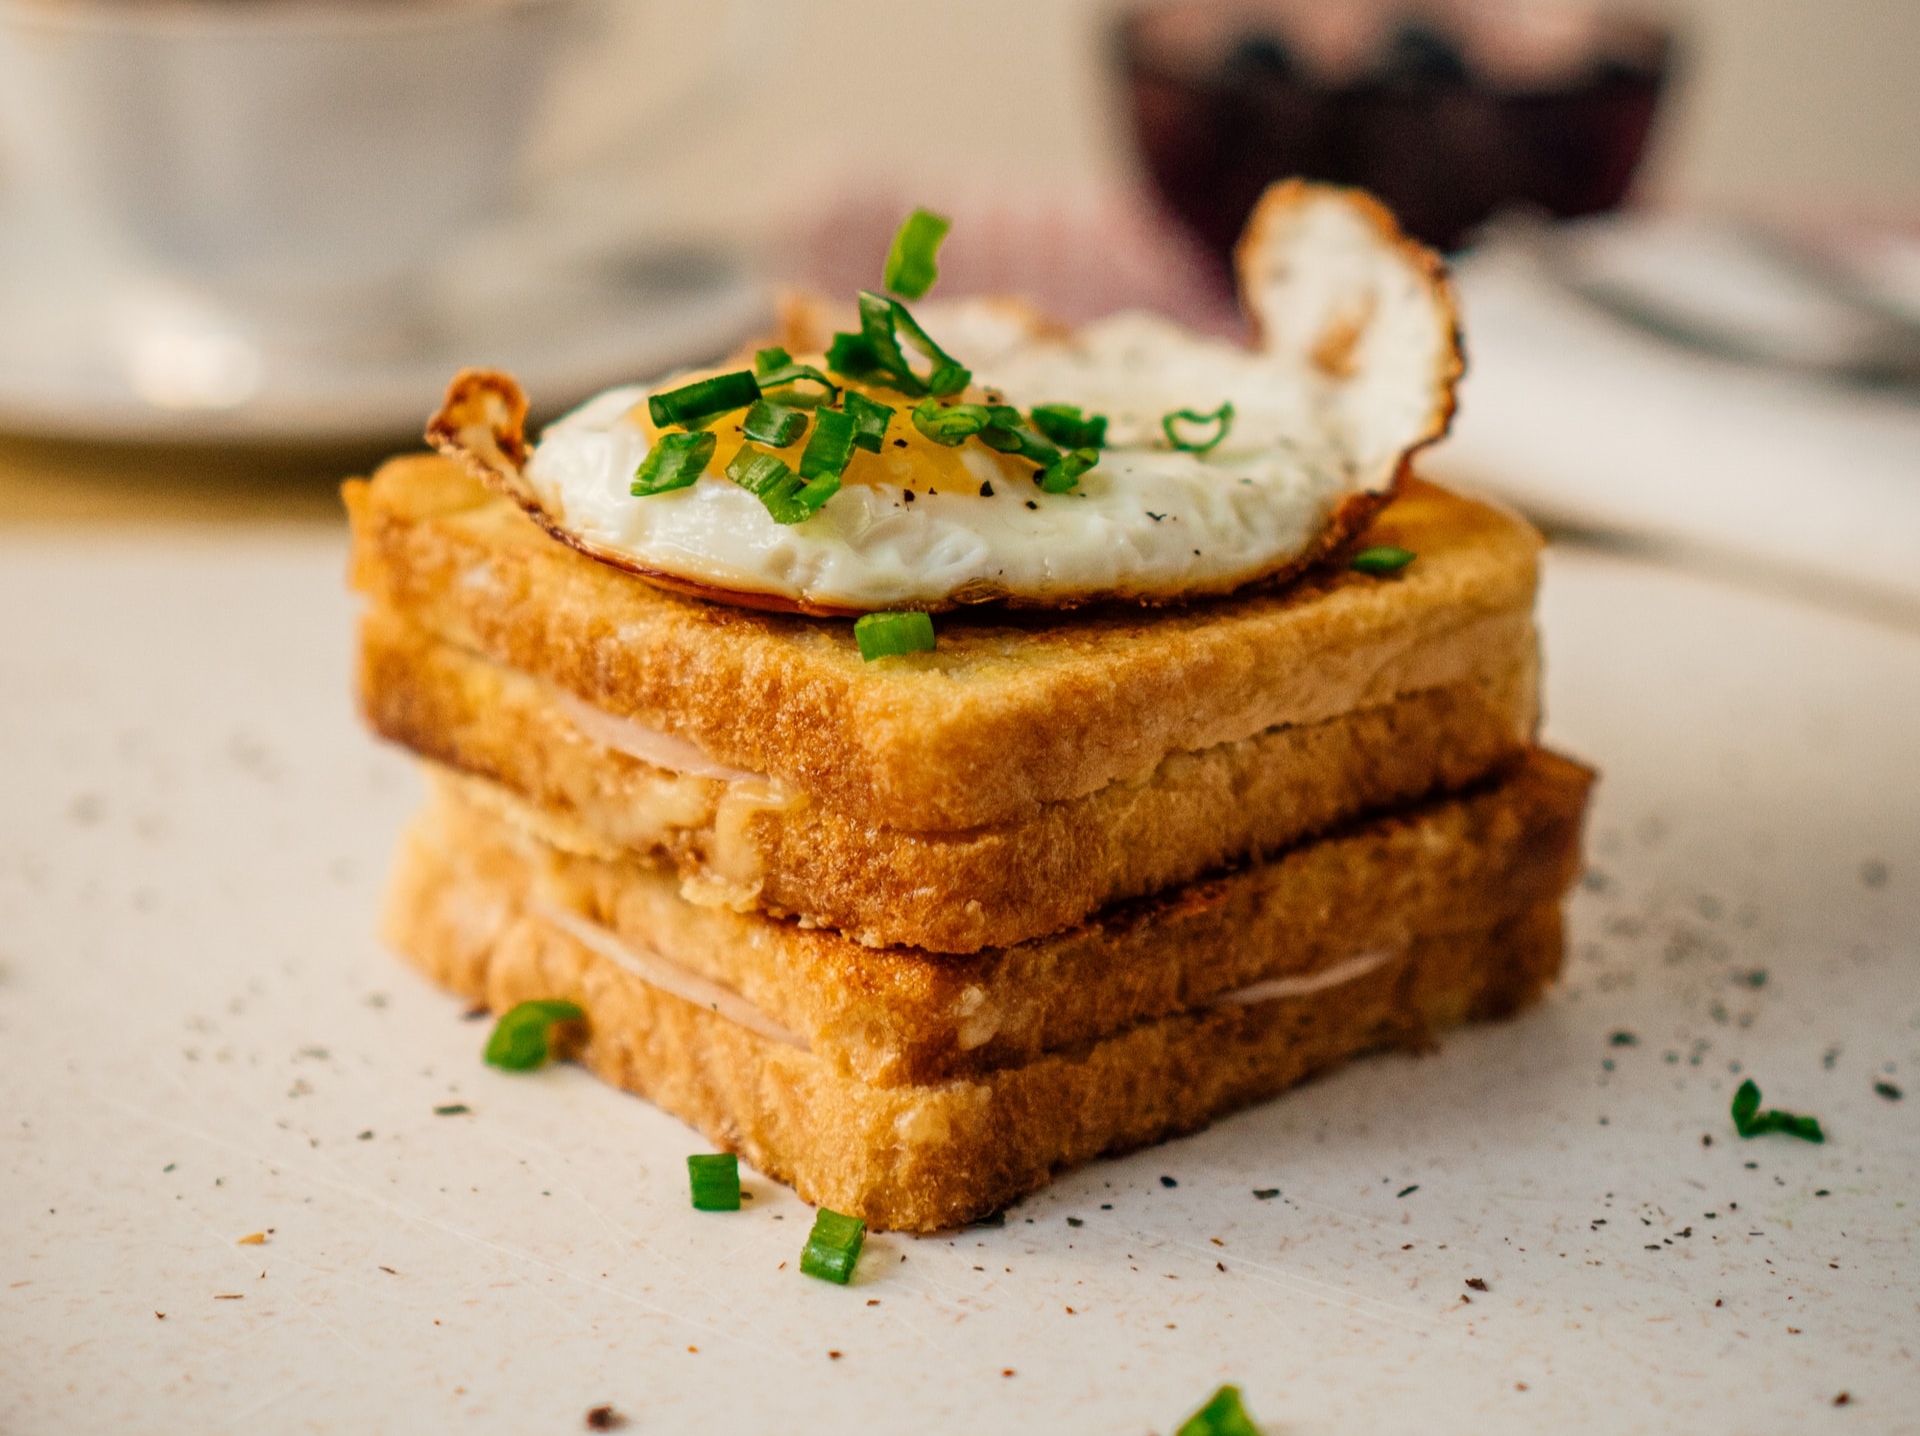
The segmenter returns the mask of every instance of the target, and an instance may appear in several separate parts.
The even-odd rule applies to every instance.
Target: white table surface
[[[1067,1175],[994,1228],[931,1239],[875,1236],[847,1290],[796,1272],[809,1209],[767,1179],[737,1216],[690,1211],[682,1157],[704,1145],[676,1121],[569,1068],[509,1077],[479,1063],[484,1028],[376,944],[371,921],[392,837],[417,790],[404,760],[361,736],[346,697],[350,610],[337,537],[291,533],[3,535],[0,545],[0,1405],[0,1432],[568,1432],[609,1401],[641,1432],[1168,1432],[1222,1380],[1238,1381],[1268,1432],[1920,1432],[1920,636],[1593,552],[1555,552],[1543,597],[1552,740],[1603,767],[1564,986],[1521,1020],[1451,1035],[1438,1055],[1371,1059],[1195,1137]],[[1743,1072],[1776,1104],[1819,1114],[1830,1143],[1734,1139],[1726,1105]]]

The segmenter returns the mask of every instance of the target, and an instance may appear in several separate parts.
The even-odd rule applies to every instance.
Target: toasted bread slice
[[[360,662],[361,703],[374,730],[443,765],[492,780],[589,831],[599,846],[673,863],[691,900],[799,916],[870,945],[901,944],[950,953],[1013,944],[1069,926],[1112,902],[1158,892],[1259,854],[1270,853],[1356,815],[1463,788],[1526,753],[1537,716],[1535,651],[1531,638],[1502,655],[1506,667],[1349,713],[1162,760],[1149,774],[1003,822],[963,831],[912,832],[879,825],[753,778],[670,771],[617,748],[617,721],[591,711],[553,682],[513,671],[432,636],[389,610],[376,606],[363,620]]]
[[[1395,958],[1416,936],[1476,930],[1560,896],[1573,877],[1590,772],[1579,764],[1536,750],[1509,776],[1475,792],[1362,823],[1261,864],[1148,901],[1121,906],[1070,930],[964,958],[906,948],[866,949],[831,931],[687,903],[669,874],[649,865],[594,852],[598,838],[478,780],[438,773],[431,800],[406,837],[394,906],[403,914],[424,902],[420,888],[448,880],[494,893],[657,982],[767,1035],[803,1046],[833,1070],[873,1085],[929,1084],[1025,1063],[1048,1051],[1103,1037],[1132,1024],[1270,988],[1305,990]]]
[[[1546,900],[1483,931],[1416,934],[1386,961],[1321,989],[1188,1009],[972,1078],[893,1086],[864,1083],[829,1059],[650,982],[521,903],[517,897],[416,843],[405,854],[387,925],[390,937],[418,966],[465,997],[500,1007],[525,999],[565,997],[586,1009],[589,1035],[578,1056],[604,1080],[648,1097],[768,1174],[791,1183],[806,1200],[862,1217],[874,1228],[932,1231],[964,1224],[1041,1187],[1061,1168],[1186,1132],[1372,1048],[1428,1045],[1432,1030],[1472,1017],[1504,1016],[1536,998],[1559,970],[1561,935],[1558,905]]]
[[[703,763],[765,777],[862,822],[926,833],[1006,823],[1155,770],[1164,758],[1328,718],[1507,668],[1515,652],[1530,645],[1538,537],[1518,518],[1413,480],[1371,526],[1366,541],[1410,548],[1420,556],[1397,580],[1328,571],[1275,591],[1163,610],[1105,609],[1058,616],[971,615],[942,620],[937,651],[862,662],[848,622],[745,611],[679,596],[570,550],[444,459],[418,456],[389,462],[373,480],[345,486],[355,531],[353,582],[376,602],[437,637],[558,685],[590,705],[680,742]]]

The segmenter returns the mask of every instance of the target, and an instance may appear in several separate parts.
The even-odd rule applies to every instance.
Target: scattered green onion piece
[[[762,398],[753,403],[747,410],[742,429],[746,439],[775,448],[784,448],[795,442],[806,429],[807,417],[801,410]]]
[[[760,396],[760,388],[752,372],[741,370],[704,379],[668,392],[649,396],[649,415],[657,428],[676,426],[691,430],[703,427],[722,414],[745,407]]]
[[[915,428],[933,442],[950,447],[956,446],[987,428],[991,415],[985,406],[966,404],[943,406],[936,400],[929,398],[915,407],[911,416]]]
[[[1055,462],[1044,468],[1038,476],[1042,491],[1048,493],[1066,493],[1076,487],[1082,475],[1096,466],[1099,460],[1099,452],[1091,448],[1082,448],[1063,455]]]
[[[861,291],[858,298],[862,336],[875,356],[877,376],[915,398],[927,392],[924,382],[913,372],[901,347],[896,329],[896,312],[905,313],[897,302],[868,291]]]
[[[499,1018],[486,1045],[483,1058],[488,1064],[510,1071],[530,1071],[542,1066],[550,1056],[551,1031],[558,1024],[581,1021],[585,1015],[580,1006],[565,1000],[535,1000],[518,1003]]]
[[[896,411],[855,391],[846,391],[843,410],[854,422],[853,445],[876,453],[880,452],[887,428]]]
[[[690,1155],[687,1160],[691,1191],[691,1203],[694,1209],[704,1211],[738,1211],[741,1206],[741,1191],[737,1156],[731,1153]]]
[[[649,496],[690,486],[697,480],[714,454],[717,441],[711,432],[668,432],[658,437],[634,476],[630,489],[633,496]]]
[[[1021,421],[1018,411],[1006,406],[989,406],[991,421],[979,436],[986,445],[999,451],[1017,454],[1043,469],[1059,462],[1062,457],[1060,449],[1035,433]]]
[[[963,391],[971,381],[971,372],[944,352],[900,303],[869,291],[859,292],[861,327],[859,334],[836,333],[827,355],[830,370],[855,378],[884,383],[911,397],[943,396]],[[925,358],[928,368],[925,375],[914,369],[901,344],[903,340]]]
[[[1175,1436],[1260,1436],[1260,1432],[1245,1410],[1237,1386],[1223,1384],[1204,1406],[1197,1411],[1177,1429]]]
[[[806,483],[778,456],[743,446],[726,468],[727,477],[761,499],[769,514],[778,524],[789,525],[810,519],[841,486],[838,475],[823,475]]]
[[[779,388],[787,388],[804,382],[820,385],[821,394],[797,393],[785,397],[785,403],[810,407],[832,403],[839,397],[840,389],[828,377],[814,366],[789,362],[783,366],[758,374],[757,382],[762,393]]]
[[[896,301],[891,303],[892,317],[896,332],[926,358],[931,366],[930,377],[925,381],[927,392],[942,397],[963,391],[971,381],[971,372],[943,351],[920,326],[904,306]]]
[[[883,657],[933,650],[937,645],[931,616],[923,612],[901,612],[870,613],[859,618],[854,625],[854,635],[863,660],[870,661]]]
[[[838,478],[845,470],[857,440],[857,420],[846,410],[824,408],[817,411],[813,431],[800,458],[799,473],[802,478],[812,480],[828,475]]]
[[[1825,1134],[1817,1118],[1772,1109],[1760,1110],[1761,1093],[1755,1082],[1749,1079],[1743,1081],[1732,1100],[1731,1114],[1737,1133],[1745,1139],[1771,1132],[1779,1132],[1815,1143],[1825,1143]]]
[[[926,381],[928,390],[933,395],[943,397],[963,392],[971,382],[972,375],[970,370],[956,362],[949,361],[935,369]]]
[[[1405,569],[1417,556],[1413,551],[1390,545],[1379,545],[1366,548],[1355,554],[1350,563],[1352,569],[1374,576],[1391,576]]]
[[[1171,446],[1176,450],[1204,455],[1220,444],[1230,431],[1235,414],[1234,407],[1229,400],[1212,413],[1202,413],[1189,409],[1178,410],[1163,416],[1162,427]],[[1190,441],[1180,436],[1176,424],[1214,425],[1212,434],[1200,441]]]
[[[918,207],[902,224],[894,238],[885,263],[883,282],[886,289],[909,299],[921,299],[938,279],[937,252],[951,226],[951,220]]]
[[[1032,425],[1042,435],[1066,448],[1104,448],[1107,418],[1099,415],[1084,416],[1078,406],[1053,404],[1035,406],[1031,412]]]
[[[822,1208],[818,1212],[801,1257],[800,1268],[803,1273],[844,1285],[850,1281],[864,1242],[866,1227],[862,1220]]]
[[[851,377],[864,379],[884,377],[881,373],[879,356],[864,334],[840,332],[834,335],[826,354],[829,371]]]
[[[754,371],[757,376],[772,373],[793,363],[791,354],[784,347],[771,346],[757,351],[755,356]]]

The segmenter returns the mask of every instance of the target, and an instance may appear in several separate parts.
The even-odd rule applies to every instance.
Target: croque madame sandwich
[[[1371,1048],[1425,1044],[1438,1027],[1516,1011],[1553,981],[1590,772],[1537,747],[1536,535],[1518,518],[1415,479],[1411,458],[1446,430],[1461,358],[1443,269],[1363,195],[1291,182],[1269,191],[1250,222],[1237,267],[1256,342],[1247,349],[1136,313],[1067,332],[1012,301],[924,304],[944,223],[918,212],[896,238],[882,294],[789,304],[778,341],[734,363],[603,394],[527,442],[525,397],[508,375],[463,372],[428,430],[437,455],[400,458],[347,489],[363,618],[358,682],[370,724],[423,758],[430,797],[403,841],[385,923],[392,944],[441,982],[498,1011],[543,998],[576,1005],[567,1050],[608,1080],[648,1097],[813,1201],[887,1229],[938,1230],[996,1211],[1069,1165],[1187,1131]]]

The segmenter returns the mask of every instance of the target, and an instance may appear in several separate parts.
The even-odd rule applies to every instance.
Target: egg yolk
[[[977,494],[983,481],[1030,481],[1036,467],[1032,463],[970,441],[963,446],[945,446],[926,437],[912,423],[911,410],[917,401],[885,386],[834,376],[836,382],[894,410],[878,453],[856,447],[842,476],[842,484],[890,485],[917,492]],[[706,426],[716,437],[716,449],[704,472],[709,476],[724,477],[728,465],[747,441],[743,432],[745,408],[724,414]],[[808,426],[797,441],[781,449],[759,444],[759,449],[776,455],[796,470],[812,429],[810,409]],[[650,446],[663,431],[653,424],[644,401],[628,415],[644,432]],[[998,396],[974,387],[955,399],[972,403],[999,402]],[[684,375],[675,387],[732,370],[717,368]],[[825,372],[824,356],[796,356],[796,362],[809,363]],[[805,386],[804,392],[817,392],[817,386]]]

